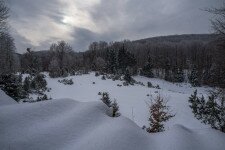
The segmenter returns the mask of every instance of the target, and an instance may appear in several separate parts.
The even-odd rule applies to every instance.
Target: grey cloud
[[[211,18],[210,14],[201,10],[208,7],[217,7],[223,3],[223,0],[144,0],[100,0],[90,7],[80,6],[74,7],[78,9],[73,13],[88,13],[84,15],[90,16],[90,22],[80,23],[80,19],[73,16],[72,25],[62,21],[65,16],[74,14],[65,14],[65,10],[69,7],[67,3],[77,5],[77,0],[69,0],[64,3],[60,0],[37,0],[33,1],[27,0],[9,0],[9,4],[12,12],[11,18],[12,22],[12,26],[16,32],[15,40],[20,52],[24,52],[19,49],[24,49],[26,45],[36,45],[36,50],[43,49],[48,49],[52,42],[65,39],[73,46],[74,50],[79,51],[86,50],[90,42],[103,40],[110,41],[128,39],[134,40],[136,39],[160,35],[192,33],[207,33],[211,32],[209,19]],[[24,32],[28,32],[25,34],[21,34]],[[43,39],[39,37],[43,35]],[[92,22],[95,26],[91,25]],[[83,14],[77,14],[81,16]],[[28,37],[27,34],[31,34]],[[29,40],[30,38],[34,40]]]

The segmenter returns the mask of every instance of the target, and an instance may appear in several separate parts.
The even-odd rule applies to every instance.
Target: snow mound
[[[130,120],[122,116],[117,118],[112,118],[107,115],[108,108],[100,102],[80,102],[69,99],[61,99],[35,103],[15,105],[10,105],[0,106],[0,148],[6,150],[21,150],[28,149],[37,150],[41,149],[54,150],[62,149],[69,150],[123,150],[172,150],[220,150],[225,149],[225,134],[211,129],[197,130],[191,130],[179,125],[175,126],[166,132],[151,134],[147,133]]]
[[[0,90],[0,106],[5,105],[16,104],[16,101],[12,99],[12,98],[7,95],[6,95],[4,91]]]

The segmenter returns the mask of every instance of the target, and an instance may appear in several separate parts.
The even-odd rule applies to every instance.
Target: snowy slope
[[[192,130],[186,128],[180,125],[176,125],[166,132],[151,134],[145,132],[130,120],[122,116],[117,118],[112,118],[107,116],[107,107],[100,102],[80,102],[68,99],[61,99],[35,103],[14,105],[0,106],[0,148],[3,150],[59,150],[138,150],[221,150],[225,149],[225,134],[215,130],[210,129]]]
[[[6,95],[4,91],[0,90],[0,106],[4,105],[8,105],[17,103],[17,102],[7,95]]]
[[[97,92],[109,92],[111,98],[114,99],[114,98],[118,101],[120,108],[120,112],[125,116],[129,118],[141,127],[144,125],[148,126],[148,122],[149,112],[148,107],[146,103],[150,103],[150,97],[146,96],[149,94],[156,97],[157,93],[155,92],[161,93],[165,98],[169,100],[168,104],[172,107],[171,108],[176,115],[176,116],[166,123],[166,130],[172,127],[176,124],[180,124],[189,128],[193,129],[206,128],[210,127],[205,125],[198,121],[194,116],[190,108],[189,109],[188,97],[192,94],[195,89],[188,84],[184,83],[180,84],[175,84],[159,79],[142,77],[140,76],[133,77],[136,79],[135,80],[143,82],[145,86],[138,85],[130,86],[126,86],[118,87],[117,84],[122,84],[122,81],[113,81],[109,79],[105,80],[101,80],[101,76],[97,77],[96,78],[93,73],[87,75],[77,76],[68,77],[68,79],[72,78],[75,84],[71,85],[65,85],[56,81],[62,78],[58,78],[54,79],[47,77],[48,87],[53,88],[47,95],[55,99],[63,98],[67,98],[76,99],[82,102],[100,101],[100,97]],[[147,81],[151,81],[154,86],[158,84],[161,88],[160,90],[152,88],[147,87]],[[210,88],[205,87],[197,88],[199,93],[201,93],[205,95]],[[92,83],[95,82],[95,84]]]

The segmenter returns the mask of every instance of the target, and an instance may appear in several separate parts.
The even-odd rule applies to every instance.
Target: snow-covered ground
[[[73,79],[74,83],[73,85],[65,85],[58,82],[59,78],[53,79],[48,77],[46,78],[48,85],[52,90],[46,93],[48,96],[54,99],[69,98],[82,102],[100,101],[101,96],[98,95],[98,92],[108,92],[113,101],[114,97],[118,101],[122,115],[129,118],[133,121],[139,126],[142,127],[143,125],[148,126],[148,122],[149,112],[147,102],[149,104],[151,95],[154,97],[159,93],[167,99],[172,111],[176,116],[166,123],[166,129],[172,128],[174,124],[179,124],[191,129],[208,128],[210,127],[205,125],[198,121],[194,116],[190,108],[189,107],[188,98],[193,92],[196,88],[191,87],[190,84],[183,83],[181,84],[175,84],[159,79],[152,78],[152,79],[140,76],[133,77],[135,80],[143,82],[146,86],[137,85],[131,86],[126,86],[118,87],[117,84],[121,84],[122,86],[122,81],[113,81],[110,79],[102,80],[101,76],[95,77],[94,73],[80,76],[75,76],[67,77],[67,79]],[[198,88],[198,94],[207,94],[207,91],[211,88],[202,87]],[[149,80],[153,85],[159,85],[161,89],[150,88],[146,87]],[[150,96],[146,96],[149,94]],[[95,82],[95,84],[92,83]]]
[[[16,101],[12,99],[12,98],[5,94],[5,91],[4,93],[1,89],[0,92],[0,106],[14,104],[16,104]]]
[[[51,100],[42,102],[18,104],[0,105],[0,149],[3,150],[221,150],[225,149],[225,134],[221,132],[211,129],[189,129],[181,125],[175,125],[168,130],[161,133],[149,134],[136,125],[133,121],[125,117],[121,116],[117,118],[112,118],[107,115],[108,109],[102,102],[80,102],[69,99],[61,99],[59,100]],[[5,101],[10,101],[10,97],[4,96]]]

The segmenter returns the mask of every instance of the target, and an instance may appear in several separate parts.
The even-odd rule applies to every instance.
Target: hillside
[[[208,43],[206,42],[211,42],[215,40],[218,36],[219,35],[213,34],[185,34],[181,35],[175,35],[161,36],[149,38],[147,38],[133,41],[137,43],[141,43],[143,44],[149,42],[158,42],[156,43],[165,42],[170,42],[175,43],[191,41],[197,41],[204,42]]]

